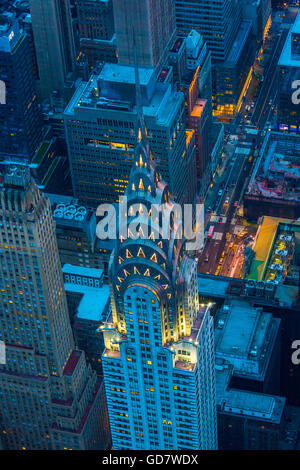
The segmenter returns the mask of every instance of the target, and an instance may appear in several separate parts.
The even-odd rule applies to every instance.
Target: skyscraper
[[[176,10],[176,21],[179,34],[184,36],[188,35],[191,29],[195,29],[202,34],[211,52],[213,61],[225,60],[230,49],[234,41],[241,19],[240,2],[237,0],[217,0],[213,1],[203,0],[175,0]]]
[[[134,59],[133,46],[135,37],[138,63],[140,67],[149,67],[157,69],[162,65],[166,58],[171,45],[174,40],[176,32],[174,0],[114,0],[113,4],[114,8],[115,30],[117,38],[117,43],[119,63],[123,65],[134,65]]]
[[[105,348],[103,355],[103,368],[110,424],[114,449],[161,449],[213,449],[217,448],[213,331],[209,308],[199,308],[196,263],[186,256],[178,224],[170,222],[170,239],[163,238],[160,226],[162,218],[162,205],[166,204],[171,212],[175,209],[169,190],[162,180],[153,162],[141,113],[139,109],[139,134],[135,151],[134,163],[127,190],[128,218],[119,221],[119,226],[130,237],[131,224],[135,223],[144,237],[136,239],[121,237],[111,258],[110,271],[112,313],[103,327]],[[143,205],[143,222],[136,220],[136,209]],[[157,214],[153,215],[154,203],[158,209]],[[151,217],[155,221],[151,226]]]
[[[299,98],[300,94],[299,90],[300,70],[300,14],[298,14],[288,34],[278,63],[278,94],[279,98],[278,115],[278,129],[281,131],[295,132],[300,133],[300,121]]]
[[[39,73],[39,85],[40,99],[44,99],[48,97],[53,90],[63,91],[64,86],[67,75],[74,70],[74,65],[76,56],[75,49],[70,8],[70,0],[30,0],[30,8]]]
[[[0,366],[0,430],[5,446],[10,449],[76,449],[103,448],[105,444],[105,427],[102,383],[98,381],[96,374],[86,364],[83,352],[75,349],[69,320],[65,293],[50,203],[39,191],[37,187],[31,180],[28,167],[14,168],[9,167],[7,173],[1,177],[0,198],[0,253],[1,263],[0,286],[0,340],[4,341],[6,346],[6,364]]]
[[[1,15],[0,26],[0,78],[5,84],[5,103],[0,104],[0,156],[5,159],[9,158],[29,163],[41,141],[42,135],[42,127],[41,118],[37,103],[34,79],[32,67],[31,49],[29,36],[22,31],[19,26],[18,19],[11,13]]]
[[[112,0],[77,0],[78,26],[80,38],[87,38],[93,40],[110,40],[114,33],[114,29],[113,4]]]
[[[93,74],[88,83],[83,83],[77,90],[65,110],[64,114],[74,195],[82,204],[94,207],[103,202],[116,202],[124,193],[128,183],[133,160],[137,122],[137,110],[135,92],[135,80],[134,67],[106,63],[100,74]],[[184,95],[180,92],[174,92],[170,84],[158,82],[153,69],[141,68],[140,72],[143,107],[149,140],[157,162],[158,168],[165,180],[169,183],[171,191],[178,203],[194,203],[196,195],[196,170],[194,144],[188,137],[186,131]]]

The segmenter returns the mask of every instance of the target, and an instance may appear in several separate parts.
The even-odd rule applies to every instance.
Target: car
[[[208,262],[209,261],[209,257],[207,255],[205,258],[205,262]]]
[[[223,193],[224,192],[220,189],[218,192],[218,196],[221,196]]]
[[[225,200],[225,204],[229,204],[230,199],[228,196]]]
[[[234,203],[234,207],[237,207],[238,205],[238,201],[235,201]]]
[[[226,234],[226,239],[229,239],[230,238],[230,234],[228,231]]]

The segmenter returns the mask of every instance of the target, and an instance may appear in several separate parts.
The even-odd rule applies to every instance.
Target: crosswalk
[[[224,233],[222,232],[215,232],[213,236],[213,239],[216,240],[221,240],[223,237]]]
[[[237,234],[245,228],[241,225],[236,225],[234,228],[234,232],[235,236]]]
[[[217,222],[221,221],[221,223],[226,223],[227,221],[227,217],[223,216],[221,216],[213,215],[212,217],[211,215],[210,221],[213,223],[219,223]]]

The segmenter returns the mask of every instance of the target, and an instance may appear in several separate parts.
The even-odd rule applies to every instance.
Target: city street
[[[206,245],[198,257],[198,271],[202,273],[240,278],[243,274],[244,248],[246,243],[250,247],[257,229],[256,224],[249,224],[243,219],[242,206],[243,197],[249,182],[250,176],[253,169],[266,133],[271,129],[276,129],[276,107],[277,89],[276,70],[278,61],[288,33],[288,26],[295,14],[294,8],[283,17],[278,16],[272,25],[263,47],[257,56],[253,67],[254,73],[249,87],[240,110],[233,122],[225,125],[225,140],[222,161],[214,176],[213,183],[207,193],[205,201],[206,217]]]

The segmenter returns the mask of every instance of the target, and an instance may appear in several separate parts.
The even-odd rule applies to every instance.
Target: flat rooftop
[[[231,299],[217,312],[215,319],[215,345],[216,357],[219,362],[221,360],[226,361],[232,365],[234,369],[234,375],[251,378],[257,380],[263,381],[272,355],[280,324],[280,320],[272,317],[270,313],[263,312],[262,308],[253,307],[249,299]]]
[[[105,308],[110,298],[110,290],[108,285],[104,285],[99,289],[92,291],[94,292],[85,293],[78,307],[77,312],[76,318],[78,319],[98,322],[102,322],[106,320]]]
[[[234,389],[229,388],[230,379],[233,372],[233,368],[230,364],[224,363],[224,364],[216,366],[216,398],[218,409],[223,412],[247,416],[247,418],[257,419],[274,424],[280,424],[282,419],[286,401],[284,397]]]
[[[255,256],[252,262],[248,279],[268,281],[268,280],[279,284],[284,282],[286,269],[292,258],[294,245],[298,238],[298,248],[299,250],[300,230],[300,221],[293,221],[286,219],[264,216],[258,230],[253,248]],[[295,240],[296,233],[297,235]]]
[[[247,192],[247,196],[254,196],[273,200],[275,204],[278,201],[287,201],[293,203],[300,203],[300,136],[296,135],[288,135],[276,132],[268,132],[263,145],[260,156],[253,171]]]
[[[198,274],[198,285],[199,295],[207,296],[207,297],[211,296],[216,297],[225,298],[228,289],[230,284],[230,280],[225,278],[221,278],[220,276],[216,276],[204,275]]]
[[[101,280],[102,280],[103,276],[103,271],[102,269],[90,268],[68,264],[64,264],[62,268],[63,275],[64,274],[69,274],[77,276],[89,277],[94,278]]]
[[[105,64],[100,74],[99,79],[104,81],[118,83],[122,84],[127,83],[135,85],[135,71],[134,67],[122,65],[111,63],[105,63]],[[139,68],[139,77],[141,86],[147,86],[152,78],[154,73],[154,69],[148,68]]]
[[[218,321],[224,321],[224,325],[222,329],[216,328],[216,349],[217,353],[227,355],[234,355],[243,358],[248,358],[251,349],[256,350],[258,357],[263,344],[272,316],[271,314],[263,313],[244,300],[232,300],[229,304],[230,310],[223,314],[217,316]]]
[[[251,20],[244,20],[241,24],[235,41],[231,48],[228,56],[227,59],[224,64],[224,67],[235,66],[238,61],[243,51],[244,46],[252,28],[253,24]]]
[[[111,115],[114,112],[118,114],[122,120],[136,114],[136,96],[134,68],[120,65],[106,63],[99,74],[92,74],[89,81],[83,83],[78,87],[66,108],[64,114],[65,118],[75,118],[84,120],[88,119],[88,110],[92,111],[92,118],[95,119],[95,110],[103,113],[107,112]],[[160,83],[156,78],[153,69],[139,69],[143,107],[143,111],[145,118],[155,118],[159,124],[168,125],[174,120],[177,112],[182,103],[184,98],[181,92],[172,91],[170,83]]]

